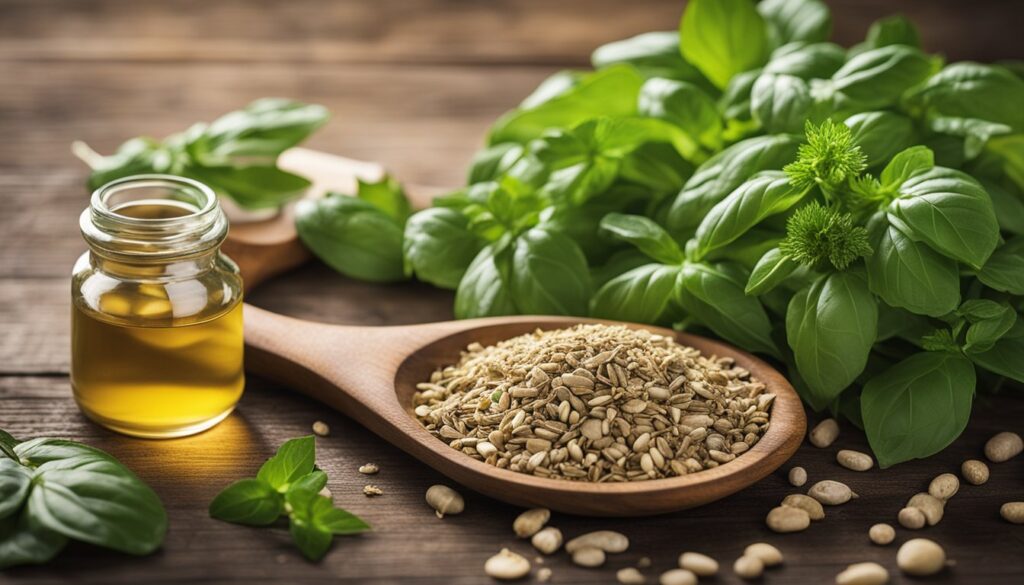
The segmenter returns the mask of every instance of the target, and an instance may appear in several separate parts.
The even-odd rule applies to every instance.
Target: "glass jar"
[[[72,275],[71,381],[76,401],[86,415],[103,426],[125,434],[154,438],[185,436],[212,427],[230,413],[244,391],[243,354],[242,284],[237,265],[218,250],[227,233],[228,223],[211,188],[190,179],[163,175],[139,175],[114,181],[94,191],[89,207],[80,216],[80,229],[90,249],[77,260]]]

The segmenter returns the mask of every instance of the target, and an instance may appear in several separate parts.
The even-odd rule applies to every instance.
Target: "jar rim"
[[[218,204],[217,196],[210,187],[198,181],[185,177],[163,174],[139,174],[116,179],[99,187],[92,193],[90,205],[93,212],[108,219],[121,223],[155,226],[187,222],[214,211]],[[118,213],[117,207],[111,208],[108,203],[111,198],[127,189],[154,188],[181,189],[192,191],[202,197],[202,205],[193,205],[194,209],[189,214],[168,218],[139,218]]]

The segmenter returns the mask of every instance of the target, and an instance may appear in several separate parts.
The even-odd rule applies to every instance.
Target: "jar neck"
[[[185,178],[166,175],[138,175],[117,180],[101,187],[93,193],[89,207],[80,216],[80,225],[83,236],[89,246],[93,265],[101,271],[129,278],[171,279],[193,275],[212,267],[218,250],[227,233],[228,222],[220,208],[215,193],[202,183]]]

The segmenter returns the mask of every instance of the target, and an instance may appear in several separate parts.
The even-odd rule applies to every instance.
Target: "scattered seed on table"
[[[776,566],[783,563],[783,556],[780,550],[774,546],[767,543],[754,543],[747,546],[744,550],[743,556],[747,556],[754,557],[762,561],[763,567],[769,567]]]
[[[541,583],[545,583],[551,580],[552,574],[552,570],[547,567],[541,567],[537,572],[537,581]]]
[[[1024,449],[1024,440],[1019,434],[1012,432],[1002,432],[997,434],[988,440],[984,449],[986,457],[991,461],[997,463],[1005,462],[1021,453]]]
[[[892,543],[895,538],[895,529],[890,525],[886,523],[879,523],[872,526],[869,530],[869,539],[875,544],[883,546]]]
[[[859,496],[850,489],[847,485],[837,481],[831,480],[822,480],[813,485],[808,491],[808,495],[813,498],[826,505],[841,505]]]
[[[602,566],[606,559],[606,554],[604,550],[593,546],[584,546],[571,553],[573,562],[580,566],[592,568]]]
[[[866,471],[872,468],[874,464],[872,457],[865,453],[853,450],[841,450],[837,452],[836,460],[841,466],[854,471]]]
[[[514,520],[513,529],[516,535],[520,538],[527,538],[532,536],[545,526],[550,519],[551,513],[549,509],[543,508],[533,508],[523,512]]]
[[[814,447],[823,448],[827,448],[838,438],[839,432],[839,427],[837,421],[832,418],[826,418],[819,423],[809,432],[809,440]]]
[[[384,493],[382,489],[375,485],[370,484],[363,487],[363,492],[367,497],[371,497],[380,496]]]
[[[1002,505],[1000,509],[1000,514],[1002,518],[1013,524],[1024,524],[1024,502],[1009,502]]]
[[[618,532],[607,530],[602,530],[583,534],[567,542],[565,546],[566,551],[571,554],[582,548],[589,547],[598,548],[607,553],[619,553],[624,552],[628,549],[629,541],[626,536]]]
[[[552,554],[556,552],[561,548],[563,540],[562,532],[557,527],[545,527],[533,535],[531,539],[531,543],[536,549],[544,554]]]
[[[905,507],[920,509],[924,515],[928,525],[932,526],[938,523],[942,519],[944,512],[944,501],[928,493],[921,492],[912,496]]]
[[[659,581],[659,585],[696,585],[698,581],[697,576],[691,571],[684,569],[671,569],[661,574]]]
[[[448,486],[438,484],[432,486],[427,490],[425,498],[427,502],[434,510],[438,518],[442,518],[446,515],[455,515],[461,513],[464,509],[465,503],[461,495]]]
[[[746,579],[757,579],[763,574],[764,566],[763,562],[758,557],[748,556],[744,555],[737,559],[733,566],[734,573],[741,578]]]
[[[981,485],[987,482],[990,474],[988,466],[983,461],[972,459],[964,461],[961,467],[961,473],[966,481],[973,485]]]
[[[700,553],[692,552],[684,552],[679,556],[678,563],[681,568],[686,569],[694,573],[699,577],[707,577],[714,576],[719,571],[719,563],[711,557]]]
[[[379,472],[379,468],[376,464],[372,463],[367,463],[360,466],[358,470],[361,474],[371,475],[375,474]]]
[[[796,487],[802,487],[807,481],[807,472],[803,467],[797,466],[789,470],[788,479],[789,483]]]
[[[877,563],[871,562],[864,562],[850,565],[842,572],[837,575],[835,581],[836,585],[885,585],[889,580],[889,575],[887,569]]]
[[[616,578],[618,582],[624,585],[644,585],[646,580],[642,573],[637,568],[630,567],[620,569],[616,573]]]
[[[926,519],[922,510],[912,507],[904,507],[898,514],[898,521],[900,525],[907,529],[916,530],[923,528],[926,523]]]
[[[915,576],[927,576],[940,572],[946,565],[946,554],[940,545],[928,539],[917,538],[905,542],[897,552],[897,565],[905,573]]]
[[[783,533],[798,532],[806,529],[810,524],[810,517],[804,509],[787,506],[779,506],[771,510],[766,518],[766,525],[772,530],[779,533]]]
[[[524,577],[530,572],[531,566],[530,561],[522,556],[505,548],[495,555],[489,558],[485,563],[484,570],[487,575],[493,578],[501,580],[515,580]]]
[[[958,492],[960,485],[959,479],[953,473],[943,473],[933,479],[929,484],[928,493],[937,498],[945,502],[951,498]]]
[[[312,426],[312,429],[315,435],[322,437],[328,436],[330,432],[329,426],[325,423],[321,421],[315,421]]]
[[[816,521],[824,519],[825,515],[824,509],[821,503],[817,500],[809,496],[802,494],[790,494],[783,499],[781,505],[802,509],[807,513],[812,521]]]
[[[638,559],[636,565],[639,568],[647,568],[651,566],[652,562],[650,557],[645,556]]]

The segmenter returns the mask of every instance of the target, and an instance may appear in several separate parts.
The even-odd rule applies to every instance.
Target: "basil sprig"
[[[290,533],[295,544],[308,559],[316,561],[323,557],[329,548],[334,535],[354,534],[370,530],[370,526],[355,515],[334,506],[332,498],[321,494],[327,483],[327,475],[321,470],[315,468],[315,440],[312,435],[287,441],[261,468],[256,477],[239,480],[221,491],[210,504],[209,511],[211,517],[228,522],[252,526],[270,526],[283,516],[288,516]]]
[[[129,470],[106,452],[75,442],[48,438],[40,438],[22,442],[0,429],[0,569],[17,565],[45,563],[58,554],[70,538],[134,555],[150,554],[162,544],[167,528],[167,517],[163,506],[156,494]]]

